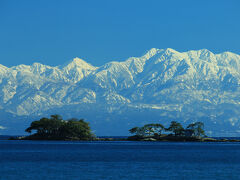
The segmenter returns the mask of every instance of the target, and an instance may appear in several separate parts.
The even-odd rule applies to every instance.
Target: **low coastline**
[[[192,137],[174,136],[170,135],[167,135],[158,137],[150,136],[144,137],[136,136],[116,137],[112,136],[106,137],[96,137],[89,139],[69,138],[45,138],[26,136],[11,136],[4,140],[26,140],[51,141],[58,141],[56,140],[63,141],[143,141],[148,142],[146,141],[157,142],[240,142],[240,139],[234,138],[230,138],[226,137],[222,138],[218,137],[206,137],[202,138]]]
[[[149,137],[140,137],[132,136],[128,137],[128,140],[135,141],[151,141],[168,142],[240,142],[240,139],[236,139],[222,138],[202,137],[194,137],[176,136],[168,135],[164,135],[159,137],[160,136],[154,137],[155,136]]]
[[[194,122],[189,124],[185,127],[182,126],[182,124],[176,121],[171,121],[169,127],[166,127],[162,124],[158,123],[154,123],[146,124],[140,127],[134,127],[128,130],[133,135],[131,136],[120,137],[116,138],[103,136],[102,137],[98,137],[92,132],[88,122],[84,121],[84,119],[80,119],[72,118],[67,120],[63,120],[62,116],[57,114],[53,114],[48,118],[44,117],[39,120],[33,121],[27,129],[24,130],[31,135],[25,136],[20,136],[10,137],[9,140],[34,140],[71,141],[145,141],[168,142],[240,142],[240,139],[224,138],[215,138],[207,137],[204,130],[204,122]]]

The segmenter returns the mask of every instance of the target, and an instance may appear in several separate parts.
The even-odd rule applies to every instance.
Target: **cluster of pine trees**
[[[157,136],[161,136],[163,131],[168,132],[170,132],[171,135],[178,136],[198,137],[203,137],[205,136],[204,125],[202,122],[195,122],[188,125],[186,129],[184,129],[182,125],[178,122],[174,121],[173,120],[168,128],[166,128],[161,124],[147,124],[142,127],[135,127],[129,130],[130,133],[139,136],[143,137],[148,136],[153,136],[153,135]]]
[[[29,133],[36,132],[32,135],[28,137],[38,139],[73,139],[86,140],[90,139],[94,136],[91,131],[89,124],[82,119],[79,120],[74,118],[67,120],[63,120],[61,116],[59,115],[51,115],[51,117],[49,118],[44,117],[39,120],[35,121],[32,122],[30,126],[25,131]]]
[[[29,133],[35,132],[27,138],[31,139],[48,139],[46,140],[52,139],[67,140],[67,139],[87,140],[94,139],[95,135],[91,131],[89,124],[82,119],[78,120],[79,119],[74,118],[67,120],[63,120],[60,115],[51,115],[50,118],[43,117],[40,120],[34,121],[31,124],[25,131]],[[161,137],[163,131],[170,132],[170,135],[178,136],[183,137],[195,137],[200,138],[205,136],[204,128],[204,124],[201,122],[197,122],[189,124],[184,130],[183,126],[178,122],[172,121],[169,127],[165,128],[162,124],[147,124],[141,127],[134,127],[128,131],[136,136],[143,137],[147,137],[154,136]]]

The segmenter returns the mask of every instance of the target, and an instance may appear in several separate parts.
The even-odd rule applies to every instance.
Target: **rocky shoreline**
[[[176,142],[240,142],[240,139],[229,139],[225,138],[219,139],[207,137],[199,137],[201,138],[196,137],[192,137],[178,136],[166,135],[164,136],[154,136],[146,137],[136,136],[132,136],[128,137],[128,140],[133,141],[159,141]]]
[[[148,137],[130,136],[126,138],[116,138],[106,137],[104,138],[98,137],[90,139],[81,139],[75,138],[63,139],[59,138],[51,139],[44,138],[46,139],[34,138],[30,138],[27,136],[20,136],[18,137],[11,137],[7,140],[52,140],[71,141],[143,141],[162,142],[240,142],[240,139],[229,139],[225,138],[219,139],[207,137],[203,138],[189,137],[177,137],[173,136],[157,137],[150,136]]]

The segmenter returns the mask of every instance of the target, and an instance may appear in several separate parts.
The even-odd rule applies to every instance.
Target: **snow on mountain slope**
[[[87,63],[83,60],[79,58],[74,58],[73,60],[69,62],[66,66],[62,67],[62,71],[64,75],[67,79],[69,79],[75,83],[79,81],[85,77],[93,71],[97,69],[97,68]]]
[[[87,117],[97,130],[101,132],[101,123],[107,122],[109,126],[117,126],[121,124],[123,129],[115,134],[120,134],[127,133],[127,129],[132,125],[137,125],[147,122],[162,120],[166,124],[173,120],[178,120],[184,123],[200,120],[210,125],[208,131],[211,135],[211,129],[217,129],[219,134],[227,135],[230,131],[235,135],[239,133],[240,101],[240,56],[230,52],[215,54],[206,49],[183,52],[178,52],[172,49],[159,49],[153,48],[140,57],[132,57],[122,62],[111,62],[99,67],[94,67],[83,60],[79,58],[75,58],[66,64],[61,66],[53,67],[37,63],[30,65],[20,65],[8,68],[0,64],[0,109],[7,113],[10,113],[16,116],[25,115],[30,117],[34,117],[52,113],[59,113],[68,117],[70,114],[78,116],[82,114]],[[6,127],[6,125],[2,124],[0,119],[0,125]]]
[[[7,72],[8,68],[0,64],[0,74],[3,74]]]

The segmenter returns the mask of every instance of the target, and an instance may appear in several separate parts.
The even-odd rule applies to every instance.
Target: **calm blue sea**
[[[15,179],[20,180],[35,179],[33,180],[44,179],[82,179],[96,180],[111,179],[115,180],[122,179],[130,179],[139,180],[144,179],[148,180],[155,179],[189,179],[194,180],[201,179],[240,179],[240,143],[222,143],[174,142],[81,142],[47,141],[16,141],[0,140],[0,180]]]

